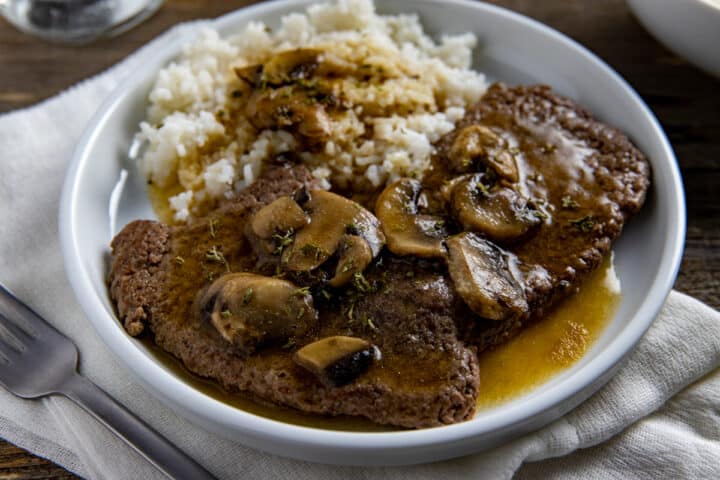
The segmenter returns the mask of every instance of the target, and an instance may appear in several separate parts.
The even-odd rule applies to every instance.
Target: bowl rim
[[[286,423],[253,414],[223,403],[199,391],[167,371],[158,362],[148,362],[146,356],[128,335],[118,335],[117,319],[93,293],[91,274],[81,264],[82,255],[78,243],[76,206],[78,201],[78,174],[88,160],[86,150],[98,134],[98,126],[104,123],[122,100],[124,92],[133,87],[125,80],[117,86],[91,119],[75,149],[64,182],[59,210],[59,230],[66,272],[78,301],[104,343],[141,382],[152,386],[151,393],[164,399],[166,404],[198,418],[261,438],[311,446],[340,448],[357,452],[424,447],[440,443],[453,443],[493,431],[503,430],[525,422],[556,407],[584,390],[593,387],[593,383],[609,373],[624,357],[647,330],[657,315],[671,289],[680,266],[685,236],[685,201],[679,168],[671,146],[656,117],[627,82],[601,59],[571,38],[531,18],[498,6],[466,0],[418,0],[423,4],[441,4],[447,7],[460,6],[476,10],[478,14],[489,12],[506,20],[519,23],[569,47],[574,53],[594,63],[630,95],[635,109],[642,113],[652,128],[653,134],[660,143],[675,198],[665,217],[670,226],[663,247],[664,254],[647,295],[620,335],[594,358],[556,387],[537,396],[529,409],[527,405],[518,405],[495,417],[471,420],[437,428],[386,432],[358,432],[326,430]],[[313,0],[275,0],[240,9],[213,20],[211,26],[220,28],[234,24],[238,16],[249,17],[288,7],[300,8],[312,4]],[[184,39],[177,37],[154,53],[156,57],[179,50]]]

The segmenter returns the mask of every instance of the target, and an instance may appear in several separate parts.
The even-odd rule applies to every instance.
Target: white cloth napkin
[[[221,478],[364,479],[510,478],[517,472],[518,477],[587,478],[720,478],[720,313],[680,293],[672,292],[658,319],[611,382],[574,411],[541,430],[492,451],[445,462],[402,468],[369,468],[337,467],[306,463],[265,454],[207,433],[174,414],[139,386],[99,340],[75,300],[64,273],[57,231],[57,206],[65,170],[75,144],[90,117],[112,88],[160,44],[187,33],[188,26],[176,27],[113,68],[37,106],[0,116],[0,280],[79,345],[80,371]],[[107,430],[65,398],[53,397],[32,401],[18,399],[0,387],[0,436],[87,478],[128,479],[162,478],[157,472]]]

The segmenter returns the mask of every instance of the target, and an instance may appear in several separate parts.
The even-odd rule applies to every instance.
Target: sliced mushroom
[[[259,347],[268,343],[284,342],[290,338],[304,335],[317,326],[317,313],[313,306],[313,299],[309,292],[286,280],[249,273],[234,273],[224,275],[211,284],[199,300],[199,311],[215,328],[221,336],[243,354],[251,354]]]
[[[263,70],[263,65],[250,65],[243,67],[236,67],[234,70],[237,77],[246,82],[251,86],[254,87],[258,86],[260,84]]]
[[[253,126],[259,129],[293,128],[313,145],[326,140],[330,134],[331,120],[325,108],[334,105],[336,99],[332,92],[323,90],[316,79],[309,80],[315,73],[323,58],[323,51],[307,48],[299,48],[278,53],[264,64],[235,68],[236,75],[252,87],[252,91],[245,104],[245,112]]]
[[[329,387],[337,387],[345,385],[351,382],[368,369],[372,363],[375,356],[375,348],[367,341],[356,337],[340,336],[330,336],[306,345],[297,351],[294,356],[295,362],[312,373],[325,385]]]
[[[264,64],[251,65],[243,67],[236,67],[234,70],[237,76],[254,87],[259,87],[268,85],[278,87],[293,82],[310,78],[316,71],[322,59],[322,51],[308,48],[298,48],[277,53]]]
[[[322,58],[322,53],[320,50],[308,48],[298,48],[277,53],[265,64],[263,69],[262,80],[273,85],[279,85],[301,79],[308,79],[314,74]]]
[[[527,200],[511,188],[503,187],[495,187],[491,189],[483,184],[483,174],[468,175],[453,188],[451,198],[451,207],[455,216],[465,229],[482,233],[485,237],[498,242],[506,242],[522,238],[542,221],[528,208]]]
[[[310,224],[298,231],[292,245],[284,251],[282,259],[286,268],[293,271],[310,271],[316,269],[338,250],[346,235],[357,236],[352,242],[365,241],[372,257],[377,256],[385,242],[385,237],[379,227],[378,219],[370,212],[357,203],[339,195],[322,190],[310,191],[310,198],[304,205],[305,210],[309,212]],[[348,249],[350,255],[360,250]],[[343,263],[342,256],[339,263]]]
[[[308,93],[289,86],[285,86],[277,89],[268,88],[264,89],[255,89],[250,96],[245,107],[246,114],[253,126],[259,129],[286,128],[294,128],[308,140],[314,143],[322,141],[329,137],[331,128],[331,121],[323,105],[309,97]]]
[[[510,152],[507,141],[487,127],[482,125],[471,125],[460,130],[454,140],[448,153],[448,159],[452,170],[462,173],[471,171],[474,165],[478,161],[489,167],[500,177],[514,183],[519,179],[517,166],[514,157]]]
[[[386,187],[377,200],[375,211],[386,236],[389,250],[398,255],[412,255],[422,257],[442,257],[446,254],[443,239],[447,234],[444,221],[440,216],[422,214],[418,213],[418,200],[421,189],[421,184],[417,179],[403,178]]]
[[[253,233],[263,240],[271,239],[274,234],[297,230],[307,225],[310,221],[309,217],[293,198],[287,196],[278,198],[269,204],[263,207],[252,216],[251,222],[251,226]]]
[[[492,243],[469,232],[464,232],[447,239],[449,273],[457,291],[471,310],[480,316],[492,320],[502,320],[512,317],[518,317],[527,313],[528,306],[523,287],[514,277],[510,269],[506,253]]]
[[[347,283],[352,280],[354,275],[365,270],[372,260],[374,256],[367,241],[361,237],[354,235],[346,235],[341,242],[338,251],[338,261],[334,276],[328,283],[331,287],[339,287]]]

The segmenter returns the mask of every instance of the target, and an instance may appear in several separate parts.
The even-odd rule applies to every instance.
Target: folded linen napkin
[[[115,360],[90,327],[75,300],[64,273],[57,231],[57,207],[64,174],[74,146],[89,118],[112,88],[160,45],[188,32],[188,25],[176,27],[108,71],[34,107],[0,116],[0,280],[79,345],[82,372],[221,478],[366,479],[509,478],[516,474],[521,478],[549,475],[553,478],[658,478],[720,478],[720,313],[680,293],[672,292],[657,320],[610,383],[570,414],[538,431],[491,451],[445,462],[402,468],[354,468],[312,464],[265,454],[205,432],[172,412],[140,387]],[[0,436],[89,479],[162,478],[160,474],[97,422],[65,398],[51,397],[34,401],[20,400],[0,388]]]

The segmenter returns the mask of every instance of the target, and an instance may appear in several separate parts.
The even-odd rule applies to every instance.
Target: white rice
[[[237,35],[222,39],[215,30],[204,28],[183,49],[179,59],[160,71],[149,97],[147,120],[140,125],[139,137],[147,142],[147,148],[139,160],[141,169],[157,188],[178,193],[167,200],[176,221],[183,221],[217,199],[230,197],[256,179],[269,159],[285,151],[295,151],[326,188],[352,188],[359,191],[372,191],[401,176],[421,177],[429,165],[433,142],[453,128],[467,106],[477,101],[487,88],[484,75],[470,69],[472,52],[477,40],[474,35],[441,36],[438,43],[425,34],[416,15],[381,16],[376,14],[372,0],[339,0],[335,3],[312,5],[304,14],[296,13],[284,17],[278,30],[272,31],[260,22],[251,22]],[[243,111],[231,94],[239,82],[232,68],[262,63],[278,52],[300,47],[319,48],[357,66],[381,68],[392,73],[384,83],[346,86],[342,92],[353,106],[333,119],[330,139],[321,150],[296,152],[299,143],[291,132],[280,130],[257,131],[242,114],[230,132],[218,119],[225,111]]]

